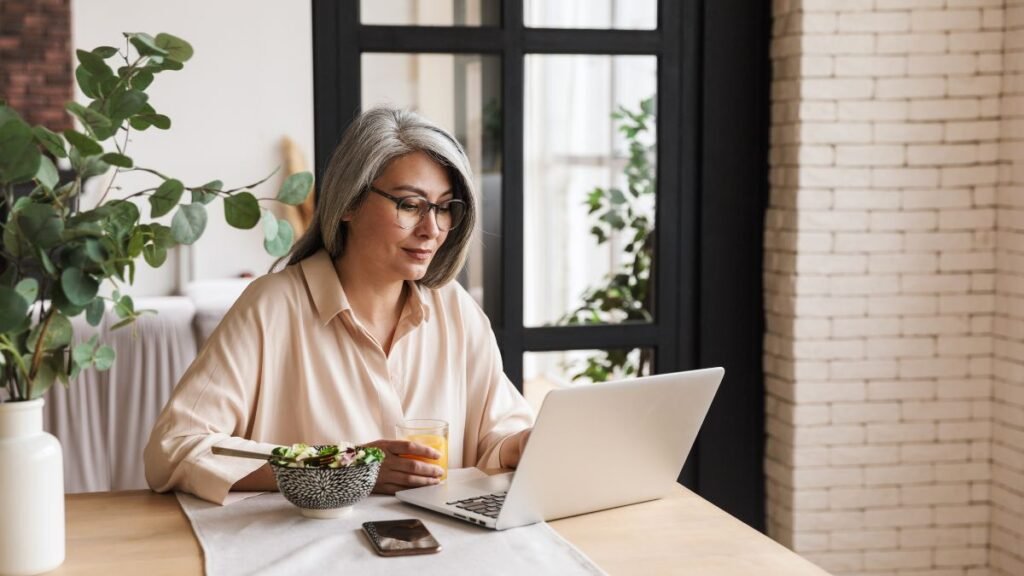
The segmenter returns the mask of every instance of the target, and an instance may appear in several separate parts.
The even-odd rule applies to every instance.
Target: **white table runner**
[[[258,575],[262,576],[329,573],[357,574],[364,576],[379,574],[415,574],[419,576],[462,574],[524,574],[595,575],[605,573],[545,523],[502,531],[482,528],[403,503],[390,496],[372,496],[358,503],[347,517],[330,520],[307,519],[278,493],[266,493],[223,507],[179,492],[178,499],[190,522],[204,552],[204,567],[207,576]],[[361,532],[362,522],[391,520],[403,518],[420,518],[443,546],[438,554],[397,557],[379,557]]]

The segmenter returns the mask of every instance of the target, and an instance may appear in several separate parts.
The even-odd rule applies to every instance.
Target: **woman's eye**
[[[439,212],[444,213],[449,213],[451,209],[449,205],[439,205],[438,208]]]
[[[418,203],[414,202],[403,202],[399,209],[411,213],[417,213],[420,211],[420,207]]]

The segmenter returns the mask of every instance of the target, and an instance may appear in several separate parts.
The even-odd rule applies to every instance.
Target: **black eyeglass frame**
[[[369,190],[378,194],[394,202],[396,206],[396,224],[403,229],[411,229],[419,225],[427,214],[433,210],[435,218],[435,222],[440,230],[449,231],[456,229],[461,224],[465,217],[467,205],[465,201],[458,199],[454,199],[446,201],[440,204],[433,203],[420,196],[415,196],[397,197],[381,190],[370,184]],[[400,214],[402,203],[409,198],[426,203],[426,209],[420,210],[419,218],[416,223],[408,227],[402,226],[400,219]],[[461,215],[458,222],[447,228],[442,227],[438,218],[439,210],[444,209],[449,211],[452,203],[462,207]]]

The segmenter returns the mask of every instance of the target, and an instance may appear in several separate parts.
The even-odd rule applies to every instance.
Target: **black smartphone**
[[[441,551],[441,546],[421,521],[417,519],[403,519],[399,520],[372,522],[366,522],[362,524],[363,530],[378,554],[382,556],[393,556],[435,553]]]

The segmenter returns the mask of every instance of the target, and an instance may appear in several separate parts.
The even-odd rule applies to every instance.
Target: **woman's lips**
[[[406,248],[402,249],[413,259],[417,261],[428,261],[431,257],[433,251],[427,250],[412,249]]]

